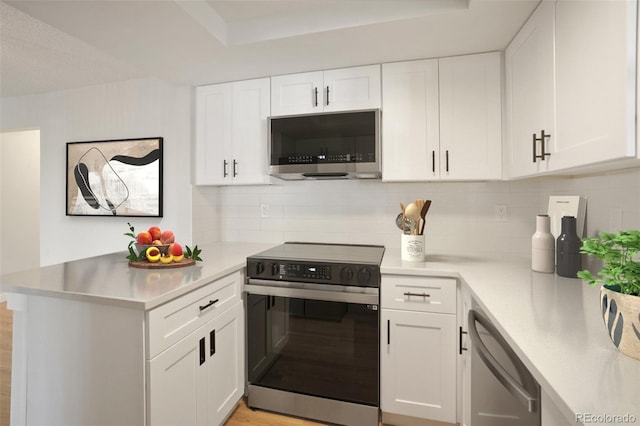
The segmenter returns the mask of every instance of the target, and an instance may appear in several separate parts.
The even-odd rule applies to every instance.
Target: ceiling
[[[199,85],[289,73],[504,49],[540,0],[171,0],[1,0],[0,5],[0,96],[16,96],[68,89],[144,77],[156,77],[177,85]]]

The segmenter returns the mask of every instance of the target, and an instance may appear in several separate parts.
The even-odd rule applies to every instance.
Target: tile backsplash
[[[515,181],[475,182],[385,183],[378,180],[341,180],[285,182],[273,178],[271,186],[193,187],[193,238],[198,244],[213,241],[251,241],[264,242],[305,241],[365,244],[382,244],[389,248],[400,247],[400,231],[394,224],[402,203],[407,204],[417,198],[431,199],[433,203],[429,212],[425,229],[427,253],[490,252],[529,254],[531,236],[535,230],[535,215],[547,212],[548,195],[580,195],[587,198],[586,232],[589,237],[602,230],[611,231],[613,225],[621,223],[623,229],[640,229],[640,168],[613,173],[582,177],[524,179]],[[497,206],[506,206],[506,219],[497,213]]]

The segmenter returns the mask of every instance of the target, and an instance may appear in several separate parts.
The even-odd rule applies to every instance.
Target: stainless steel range
[[[247,296],[248,406],[342,425],[379,425],[379,301],[380,265],[385,247],[378,246],[301,243],[286,243],[247,258],[247,282],[244,287]]]

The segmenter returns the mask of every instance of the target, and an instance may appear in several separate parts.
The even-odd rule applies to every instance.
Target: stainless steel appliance
[[[478,307],[468,310],[468,331],[471,342],[471,369],[470,426],[541,426],[541,397],[539,384],[493,324]]]
[[[302,243],[286,243],[247,258],[247,281],[245,285],[247,309],[248,406],[343,425],[379,425],[379,300],[380,266],[385,247],[374,246]]]
[[[346,112],[276,117],[269,118],[270,152],[270,163],[269,174],[286,180],[352,178],[379,178],[381,174],[380,159],[380,110],[362,110]]]

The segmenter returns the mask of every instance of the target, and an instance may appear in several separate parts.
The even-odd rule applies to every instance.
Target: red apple
[[[148,232],[152,235],[152,240],[160,240],[161,238],[161,231],[159,227],[157,226],[153,226],[148,229]]]
[[[174,242],[175,238],[174,233],[170,230],[166,230],[161,233],[161,236],[160,240],[161,240],[163,244],[169,244]]]
[[[141,231],[137,236],[136,242],[141,245],[147,245],[151,244],[153,239],[152,238],[151,234],[147,231]]]
[[[179,256],[183,254],[183,250],[180,244],[176,243],[171,243],[168,248],[168,253],[174,256]]]

